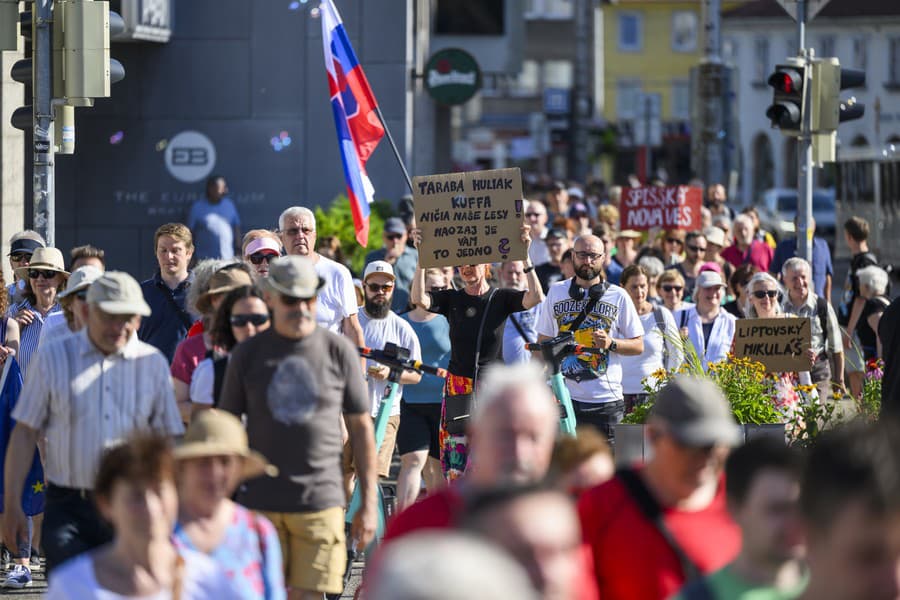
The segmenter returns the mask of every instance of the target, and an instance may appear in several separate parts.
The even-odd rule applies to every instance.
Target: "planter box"
[[[644,424],[617,424],[615,428],[615,445],[614,452],[616,466],[628,466],[638,463],[646,462],[652,454],[652,449],[646,438]],[[768,424],[756,425],[749,424],[741,426],[745,441],[761,436],[774,436],[786,441],[786,424]]]

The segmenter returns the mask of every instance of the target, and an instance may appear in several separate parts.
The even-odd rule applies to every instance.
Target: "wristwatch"
[[[523,273],[527,274],[535,269],[535,265],[533,264],[529,264],[531,265],[527,265],[523,270]]]
[[[610,345],[608,349],[611,352],[617,352],[618,344],[617,346],[617,341],[613,339],[611,339]]]

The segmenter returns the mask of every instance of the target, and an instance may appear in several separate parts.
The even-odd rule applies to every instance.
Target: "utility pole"
[[[652,158],[651,131],[653,115],[652,102],[652,97],[648,94],[643,95],[645,129],[644,150],[645,154],[644,158],[645,168],[645,184],[649,185],[652,178]]]
[[[33,227],[46,241],[48,246],[55,246],[55,232],[54,147],[54,130],[52,120],[52,92],[53,84],[52,53],[53,47],[51,37],[53,13],[53,0],[34,0],[33,17],[34,26],[33,37],[33,112]]]
[[[589,169],[588,161],[589,143],[589,130],[591,114],[591,60],[593,12],[593,2],[586,0],[574,0],[575,58],[573,78],[573,90],[571,106],[571,122],[570,174],[576,181],[585,182]]]
[[[804,85],[804,92],[802,118],[800,135],[798,139],[798,188],[797,225],[796,229],[797,239],[796,249],[799,256],[812,263],[812,240],[813,236],[812,217],[813,173],[811,120],[813,111],[809,109],[812,101],[812,85]],[[797,0],[797,35],[800,58],[808,68],[811,63],[812,52],[806,48],[806,28],[807,9],[806,0]]]

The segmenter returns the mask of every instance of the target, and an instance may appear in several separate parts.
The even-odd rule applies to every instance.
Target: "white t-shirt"
[[[638,394],[645,393],[641,380],[663,366],[668,370],[676,369],[682,363],[683,355],[678,343],[679,335],[672,313],[666,307],[660,307],[639,317],[644,330],[643,345],[645,350],[638,356],[620,356],[623,371],[622,386],[625,394]],[[658,322],[656,314],[659,310],[662,322]]]
[[[344,266],[326,257],[320,255],[315,264],[316,274],[326,282],[317,295],[316,320],[319,325],[336,333],[341,333],[341,324],[344,319],[358,312],[356,294],[350,271]]]
[[[190,388],[190,403],[212,406],[214,402],[214,382],[215,376],[213,360],[210,358],[205,358],[196,367],[191,377]]]
[[[393,343],[410,351],[410,358],[421,361],[421,351],[419,341],[411,325],[392,311],[383,319],[374,319],[368,316],[365,310],[360,310],[358,317],[363,330],[365,346],[369,348],[380,350],[384,349],[386,343]],[[377,412],[389,382],[367,377],[369,397],[371,402],[371,412],[373,417],[377,416]],[[399,386],[391,411],[391,416],[400,415],[400,401],[402,397],[403,386]],[[367,360],[366,368],[381,364],[374,361]]]
[[[80,555],[66,562],[51,574],[46,600],[121,600],[134,597],[121,595],[101,588],[96,578],[93,559],[95,552],[89,552]],[[221,568],[209,557],[193,551],[183,549],[178,551],[184,559],[183,579],[180,600],[202,600],[213,599],[238,600],[239,597],[230,585]],[[140,596],[141,600],[168,600],[172,598],[171,590],[166,590],[150,596]]]
[[[570,355],[563,359],[561,369],[573,400],[590,403],[600,403],[623,399],[621,356],[617,353],[603,352],[599,354]],[[596,329],[606,330],[613,339],[631,339],[643,336],[643,328],[632,301],[623,288],[610,284],[607,290],[575,332],[575,341],[585,346],[593,346],[592,331]],[[569,296],[571,278],[553,284],[549,289],[539,313],[537,328],[538,334],[553,338],[558,334],[561,327],[565,329],[575,320],[589,299],[585,297],[577,300]]]

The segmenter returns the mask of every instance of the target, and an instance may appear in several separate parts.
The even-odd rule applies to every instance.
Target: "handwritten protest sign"
[[[667,229],[679,229],[689,231],[702,229],[701,209],[702,203],[702,189],[698,187],[678,186],[658,187],[654,186],[635,188],[627,188],[623,190],[620,206],[621,229],[644,230],[656,227]]]
[[[734,343],[734,355],[739,358],[744,357],[759,361],[771,372],[809,371],[810,367],[807,351],[811,342],[810,318],[774,318],[772,319],[737,319]]]
[[[523,199],[520,169],[515,168],[413,177],[414,199],[417,226],[421,229],[422,239],[419,248],[419,261],[423,268],[487,263],[510,260],[525,260],[527,250],[521,239],[521,227],[523,223]]]

